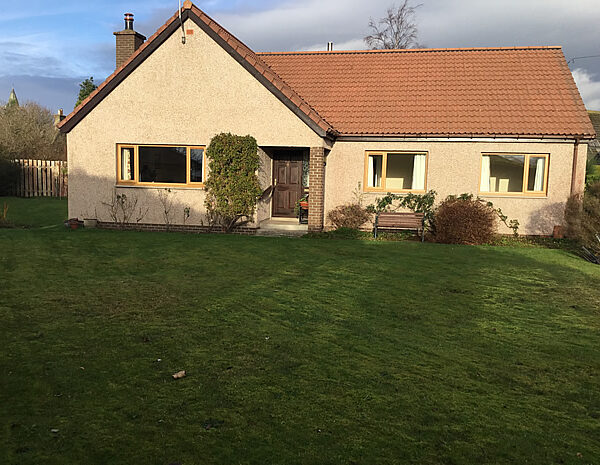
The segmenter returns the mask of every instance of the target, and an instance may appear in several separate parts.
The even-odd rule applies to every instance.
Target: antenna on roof
[[[181,41],[182,39],[182,44],[185,44],[186,42],[185,32],[182,19],[182,15],[181,13],[182,9],[181,0],[179,0],[179,10],[178,8],[179,14],[179,18],[182,32],[182,36]]]
[[[592,58],[599,58],[600,56],[600,55],[591,55],[589,56],[583,56],[571,58],[567,63],[568,64],[574,63],[576,60]]]

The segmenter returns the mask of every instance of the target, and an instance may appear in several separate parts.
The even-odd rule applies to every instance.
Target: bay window
[[[137,145],[119,145],[117,150],[118,158],[118,171],[117,175],[118,183],[128,185],[185,186],[202,187],[204,182],[205,170],[205,148],[200,146]]]
[[[365,191],[394,192],[424,192],[426,188],[427,153],[401,152],[367,152],[365,164]]]
[[[545,195],[547,190],[548,164],[548,154],[514,154],[504,153],[502,154],[482,154],[481,178],[479,191],[483,194],[528,195]]]

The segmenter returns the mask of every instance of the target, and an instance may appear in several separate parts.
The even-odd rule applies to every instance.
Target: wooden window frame
[[[478,193],[480,196],[503,197],[547,197],[548,193],[549,163],[550,154],[546,153],[534,153],[512,152],[485,152],[481,154],[478,187]],[[486,156],[502,155],[523,156],[524,158],[523,175],[523,190],[520,192],[493,192],[481,191],[481,179],[483,168],[483,157]],[[528,190],[529,172],[529,162],[530,158],[544,158],[545,162],[544,166],[545,168],[543,186],[543,191],[532,191]]]
[[[365,152],[364,165],[363,188],[363,192],[377,192],[406,193],[426,193],[428,185],[428,175],[429,151],[398,151],[372,150]],[[412,155],[426,155],[424,189],[417,190],[409,189],[402,189],[386,190],[387,172],[387,159],[389,154],[393,155],[397,154]],[[382,155],[382,164],[381,187],[368,187],[368,176],[369,156],[373,156],[376,155]]]
[[[153,187],[163,187],[167,188],[171,187],[204,188],[205,186],[207,161],[206,163],[206,146],[200,145],[186,145],[164,144],[117,144],[117,185],[126,186]],[[141,182],[139,179],[139,147],[182,147],[186,149],[186,183],[173,183]],[[121,148],[133,148],[134,152],[134,180],[128,181],[121,179]],[[202,172],[202,182],[191,182],[191,149],[203,149]]]
[[[124,185],[135,185],[137,176],[138,164],[135,145],[131,144],[119,144],[117,147],[117,184]],[[121,174],[122,176],[121,168],[122,162],[121,158],[122,154],[122,150],[123,148],[133,149],[134,153],[133,180],[123,180]]]

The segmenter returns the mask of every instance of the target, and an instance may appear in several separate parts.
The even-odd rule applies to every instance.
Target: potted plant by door
[[[79,225],[79,221],[78,218],[70,218],[68,221],[68,225],[71,230],[75,230],[78,229]]]
[[[308,194],[306,194],[298,200],[295,207],[295,213],[299,220],[299,224],[308,224],[308,210],[309,206],[308,199]]]

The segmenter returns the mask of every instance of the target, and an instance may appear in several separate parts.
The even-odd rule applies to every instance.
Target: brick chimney
[[[125,25],[125,30],[113,33],[116,37],[116,68],[121,67],[138,48],[143,44],[146,39],[146,37],[133,30],[133,14],[129,13],[125,13],[124,17]]]
[[[54,115],[54,126],[56,127],[62,120],[66,118],[66,117],[63,112],[63,110],[62,108],[58,110],[57,114]]]

